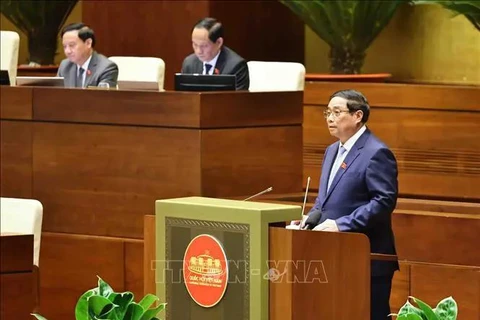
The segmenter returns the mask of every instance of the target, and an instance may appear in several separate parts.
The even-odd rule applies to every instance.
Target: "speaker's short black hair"
[[[343,98],[347,100],[347,106],[350,112],[352,113],[359,110],[363,111],[362,122],[366,123],[368,120],[370,112],[370,107],[366,98],[361,92],[351,89],[347,89],[345,90],[341,90],[334,93],[330,96],[330,100],[335,97],[339,97]]]
[[[95,45],[95,38],[94,31],[89,27],[83,23],[81,22],[77,22],[79,23],[72,23],[68,25],[63,28],[61,34],[61,38],[67,32],[71,31],[78,30],[78,37],[84,42],[88,39],[92,39],[92,49]]]
[[[205,18],[204,18],[197,22],[192,30],[202,28],[207,30],[209,34],[209,39],[213,42],[215,43],[218,39],[219,38],[224,36],[224,31],[222,23],[217,20],[217,19],[209,17]]]

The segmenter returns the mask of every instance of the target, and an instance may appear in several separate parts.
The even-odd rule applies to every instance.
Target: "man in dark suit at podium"
[[[111,87],[116,87],[119,70],[116,64],[94,50],[95,44],[95,36],[93,30],[82,23],[72,23],[64,28],[61,34],[64,51],[67,58],[62,61],[59,67],[57,75],[64,78],[64,87],[73,87],[84,88],[90,86],[98,86],[99,83],[106,83]]]
[[[359,92],[352,90],[342,90],[333,94],[324,113],[330,134],[340,139],[327,148],[323,160],[318,196],[306,222],[307,227],[322,231],[358,232],[366,234],[370,240],[371,252],[395,255],[396,253],[391,222],[391,216],[396,204],[398,194],[397,163],[393,154],[386,145],[375,136],[365,125],[369,117],[370,107],[365,97]],[[398,268],[398,261],[371,261],[371,320],[385,320],[390,312],[389,301],[393,274]]]
[[[236,90],[248,90],[249,86],[249,73],[246,61],[232,50],[224,45],[224,40],[223,36],[224,32],[222,23],[213,18],[204,18],[195,25],[192,31],[192,45],[194,53],[185,58],[182,67],[182,73],[191,74],[231,74],[236,76]]]

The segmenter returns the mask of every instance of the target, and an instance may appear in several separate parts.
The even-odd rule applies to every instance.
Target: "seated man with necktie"
[[[116,87],[118,75],[118,68],[116,64],[94,50],[95,42],[95,36],[93,30],[82,23],[74,23],[66,26],[61,33],[64,52],[67,58],[62,61],[58,70],[57,76],[64,77],[64,87],[75,87],[84,88],[90,86],[97,86],[101,83],[106,83],[111,87]]]
[[[232,50],[224,45],[224,37],[223,39],[224,30],[222,24],[214,18],[204,18],[195,25],[192,31],[192,44],[194,53],[185,58],[182,67],[182,73],[189,74],[231,74],[236,76],[236,90],[248,90],[249,86],[249,73],[246,61]]]

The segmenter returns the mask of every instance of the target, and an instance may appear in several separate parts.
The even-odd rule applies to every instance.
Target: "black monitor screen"
[[[10,85],[9,74],[7,70],[0,70],[0,85]]]
[[[176,73],[175,76],[175,90],[178,91],[235,91],[236,87],[236,75],[210,75],[190,74],[186,74]]]

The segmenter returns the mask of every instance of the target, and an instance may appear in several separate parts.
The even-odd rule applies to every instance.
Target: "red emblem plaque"
[[[186,288],[192,299],[199,305],[203,307],[212,307],[220,302],[226,290],[228,282],[228,269],[227,258],[220,242],[212,236],[206,234],[202,234],[194,238],[187,247],[184,257],[183,264],[183,275]]]

